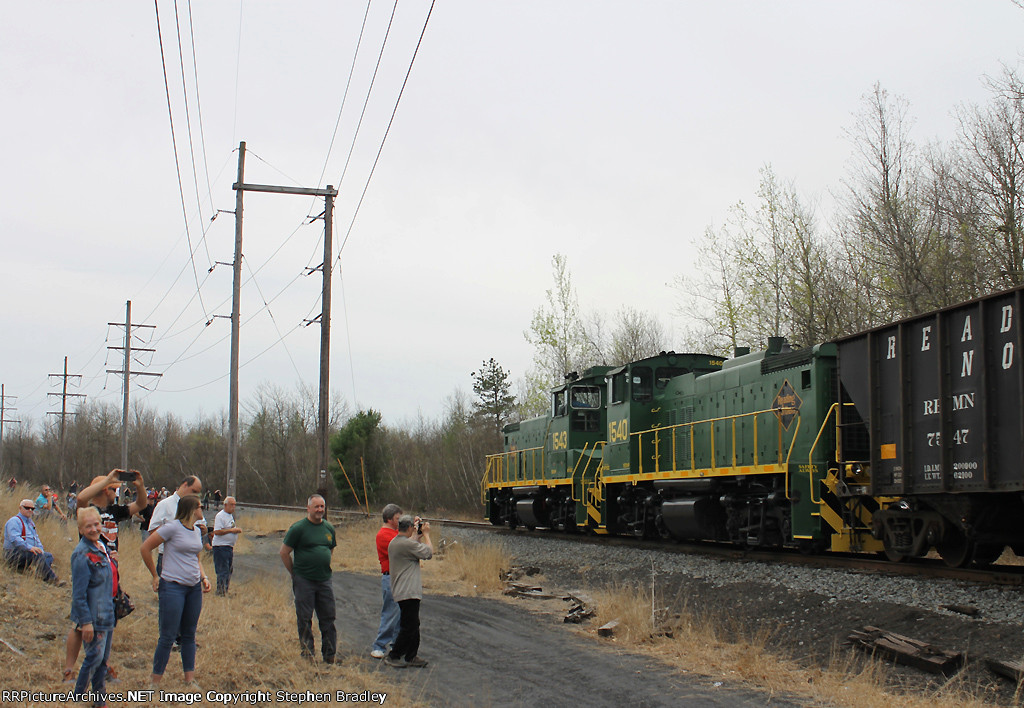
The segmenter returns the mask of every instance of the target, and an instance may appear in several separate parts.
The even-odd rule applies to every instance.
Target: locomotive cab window
[[[567,400],[567,393],[564,389],[554,392],[552,400],[552,414],[554,417],[563,416],[567,414],[567,408],[566,404]]]
[[[809,368],[805,370],[801,371],[801,386],[803,389],[807,389],[811,388],[811,372]]]
[[[653,393],[653,381],[652,372],[649,367],[635,367],[632,371],[632,397],[634,401],[646,401],[651,400]]]
[[[571,407],[575,409],[595,409],[599,408],[601,403],[600,388],[597,386],[573,386],[571,389],[571,395],[570,399]]]

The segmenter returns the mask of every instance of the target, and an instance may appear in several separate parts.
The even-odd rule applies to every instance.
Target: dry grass
[[[510,568],[510,559],[498,546],[488,543],[469,545],[462,543],[446,543],[439,526],[435,526],[432,535],[435,548],[435,559],[423,564],[424,587],[434,592],[474,596],[500,594],[504,586],[502,574]]]
[[[890,670],[886,663],[848,653],[834,654],[827,669],[808,668],[768,649],[769,634],[752,634],[741,626],[730,626],[728,621],[710,619],[686,607],[678,616],[666,617],[653,613],[650,588],[619,587],[591,593],[598,610],[595,628],[616,619],[619,623],[610,641],[621,647],[644,652],[686,671],[719,679],[727,683],[742,683],[775,694],[794,695],[813,703],[855,708],[888,708],[895,703],[908,708],[979,708],[990,705],[981,696],[981,689],[953,678],[938,691],[925,695],[897,694],[887,687]],[[596,628],[587,632],[596,636]]]
[[[197,662],[196,679],[205,690],[235,691],[316,691],[334,695],[338,692],[387,692],[387,705],[413,705],[420,701],[409,690],[390,683],[389,675],[377,672],[377,662],[353,662],[334,667],[301,660],[294,632],[294,608],[288,587],[271,583],[237,583],[228,598],[205,595],[197,639],[202,646]],[[70,588],[56,588],[27,575],[5,571],[0,576],[0,604],[6,614],[0,636],[26,655],[11,661],[12,651],[0,644],[0,687],[66,692],[72,685],[61,683],[70,599]],[[147,688],[156,638],[157,598],[150,588],[149,575],[139,559],[140,537],[137,532],[124,532],[120,540],[120,567],[125,587],[131,592],[137,610],[117,626],[111,657],[122,681],[107,687],[113,691]],[[69,557],[77,541],[76,527],[50,522],[40,524],[40,534],[45,547],[54,554],[57,573],[66,579]],[[179,657],[173,653],[161,687],[166,691],[184,690]],[[20,488],[15,494],[0,494],[0,515],[4,522],[15,513],[18,499],[30,495]],[[244,534],[235,552],[246,553]],[[213,577],[212,559],[205,560],[206,571]]]

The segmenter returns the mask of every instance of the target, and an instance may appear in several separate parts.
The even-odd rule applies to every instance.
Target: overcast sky
[[[336,248],[348,234],[334,281],[331,388],[353,406],[375,407],[393,424],[438,415],[455,388],[471,391],[470,372],[491,356],[519,379],[533,356],[522,335],[550,285],[552,255],[566,254],[583,309],[611,314],[624,305],[655,313],[673,333],[687,324],[671,315],[679,300],[667,283],[694,270],[694,242],[739,200],[751,202],[764,164],[827,212],[830,190],[839,187],[852,150],[843,133],[875,82],[909,101],[916,141],[949,140],[956,130],[951,111],[958,103],[988,101],[982,78],[1023,61],[1024,11],[1009,0],[820,2],[611,2],[442,0],[437,3],[363,203],[352,221],[430,6],[426,0],[399,3],[347,170],[345,164],[394,4],[372,2],[354,70],[348,79],[367,4],[347,1],[195,2],[179,1],[180,52],[172,1],[160,0],[159,9],[184,207],[176,169],[154,5],[146,2],[0,2],[0,134],[4,168],[0,174],[1,374],[10,417],[37,423],[59,408],[59,378],[65,355],[87,398],[120,406],[119,355],[106,349],[122,345],[125,302],[131,299],[133,322],[155,325],[136,344],[158,350],[132,366],[164,376],[137,378],[132,399],[188,419],[227,410],[231,273],[233,253],[234,216],[214,210],[234,210],[238,142],[247,141],[246,183],[340,187],[335,223]],[[305,197],[248,193],[245,203],[241,353],[242,412],[259,384],[318,386],[319,326],[302,324],[319,312],[320,274],[302,275],[322,260],[322,222],[304,223],[324,207]],[[347,83],[348,99],[334,133]]]

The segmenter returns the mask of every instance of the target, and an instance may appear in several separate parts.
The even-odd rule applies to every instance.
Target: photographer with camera
[[[420,561],[430,559],[434,550],[429,535],[430,523],[409,515],[402,515],[398,522],[398,535],[389,543],[388,552],[393,597],[398,604],[401,612],[398,636],[390,652],[385,660],[388,665],[398,668],[426,666],[428,662],[417,656],[420,640],[419,610],[423,592],[421,576]]]
[[[79,510],[92,506],[98,510],[100,522],[99,542],[103,543],[112,561],[116,566],[118,559],[118,524],[141,512],[148,504],[145,485],[141,473],[136,470],[129,471],[114,469],[109,474],[95,477],[88,487],[81,490],[78,495]],[[80,629],[72,628],[67,635],[66,644],[66,659],[63,677],[66,682],[74,680],[75,673],[74,669],[82,646],[82,635]],[[137,499],[129,504],[116,504],[116,493],[122,482],[129,482],[134,485]],[[108,680],[117,680],[116,672],[107,664]]]

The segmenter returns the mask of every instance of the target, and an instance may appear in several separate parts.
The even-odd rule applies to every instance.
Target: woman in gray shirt
[[[201,691],[194,678],[196,649],[195,635],[202,604],[202,594],[210,591],[211,584],[199,560],[203,545],[200,527],[195,523],[202,515],[199,496],[188,495],[181,498],[173,521],[163,525],[149,536],[141,547],[142,558],[153,578],[153,588],[158,594],[160,635],[153,658],[152,683],[158,685],[165,670],[175,638],[179,639],[184,679],[189,691]],[[162,570],[158,578],[152,551],[163,542],[164,546]]]

